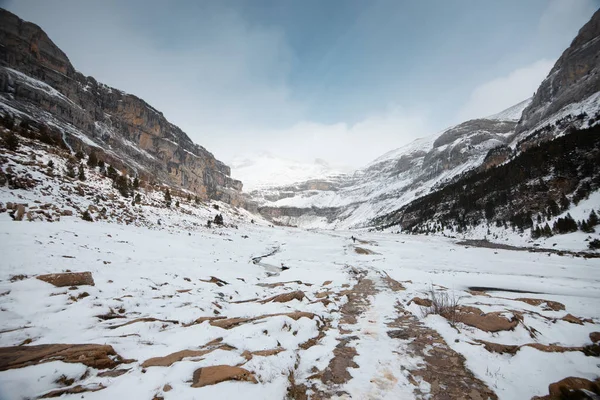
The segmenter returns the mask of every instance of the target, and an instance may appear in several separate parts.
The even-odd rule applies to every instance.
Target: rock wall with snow
[[[163,114],[135,96],[107,86],[77,72],[66,56],[37,25],[22,20],[10,12],[0,9],[0,114],[9,114],[20,120],[28,119],[62,132],[65,141],[69,147],[89,153],[95,150],[112,164],[132,175],[186,189],[205,199],[216,199],[237,205],[244,205],[248,201],[241,196],[242,182],[231,178],[229,167],[217,159],[208,151],[195,143],[180,129],[165,118]]]

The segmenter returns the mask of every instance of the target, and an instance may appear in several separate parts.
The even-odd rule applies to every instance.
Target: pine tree
[[[179,200],[176,200],[175,206],[178,207],[180,207],[180,203]]]
[[[167,188],[164,195],[164,199],[167,206],[168,207],[172,206],[171,205],[172,200],[171,195],[169,189],[170,188]]]
[[[78,178],[80,181],[84,181],[86,180],[85,171],[84,173],[84,168],[83,164],[79,164],[78,171]]]
[[[198,204],[200,203],[200,198],[199,200],[198,196],[195,196],[195,203]]]
[[[141,197],[140,193],[137,193],[135,196],[135,200],[134,200],[136,204],[140,204],[141,202]]]
[[[560,205],[561,211],[565,211],[569,208],[570,204],[570,202],[568,198],[563,194],[562,195],[559,201],[560,201]]]
[[[98,159],[95,152],[93,151],[92,151],[89,156],[87,161],[87,165],[91,168],[95,168],[98,164]]]
[[[49,160],[48,164],[46,165],[51,169],[53,169],[54,168],[54,164],[53,160]]]
[[[118,174],[115,168],[111,165],[110,164],[107,168],[107,175],[110,179],[114,180],[117,178]]]
[[[138,177],[136,176],[133,181],[133,185],[134,189],[138,189],[140,184]]]
[[[5,138],[5,147],[10,150],[12,151],[16,151],[18,149],[20,142],[16,134],[11,130],[11,132],[10,130]]]
[[[590,213],[589,217],[587,222],[589,227],[593,227],[599,224],[599,220],[598,216],[594,210],[593,209]]]
[[[65,175],[70,178],[74,179],[76,176],[75,168],[72,162],[69,161],[68,163],[67,161]]]

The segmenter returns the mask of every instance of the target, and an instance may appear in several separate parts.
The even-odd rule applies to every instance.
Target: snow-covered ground
[[[419,358],[406,353],[407,342],[386,335],[390,322],[399,316],[398,305],[440,333],[449,346],[466,357],[466,366],[502,399],[526,398],[547,393],[547,385],[571,375],[592,379],[600,374],[597,359],[576,351],[549,353],[525,346],[514,355],[490,353],[476,339],[505,344],[543,343],[570,347],[590,345],[589,332],[600,331],[600,260],[533,253],[464,247],[447,238],[376,233],[359,234],[360,243],[352,243],[351,232],[309,231],[242,223],[235,229],[148,227],[100,222],[89,223],[76,217],[63,217],[60,222],[13,222],[6,213],[0,215],[0,240],[3,258],[0,274],[1,346],[33,345],[59,343],[76,344],[110,344],[122,358],[136,360],[119,368],[128,370],[118,377],[99,376],[100,370],[58,361],[0,372],[0,399],[33,398],[61,386],[55,382],[62,374],[85,387],[106,387],[100,391],[83,393],[88,399],[126,396],[131,399],[168,398],[230,398],[241,395],[249,399],[285,398],[292,372],[296,382],[327,392],[327,385],[312,375],[327,368],[341,339],[351,337],[356,367],[347,368],[352,378],[335,387],[349,398],[417,398],[415,390],[427,393],[428,382],[410,380],[411,375],[427,366]],[[501,311],[509,316],[519,313],[523,320],[512,330],[490,333],[458,322],[455,329],[439,315],[424,317],[422,307],[407,302],[415,296],[426,297],[431,285],[444,288],[461,298],[461,304],[477,307],[484,312]],[[197,368],[224,364],[239,365],[254,374],[258,382],[227,382],[196,388],[191,387],[192,375]],[[357,283],[356,271],[362,272],[378,286],[354,324],[343,323],[343,307],[351,295],[343,292]],[[96,285],[62,289],[36,279],[35,275],[68,271],[91,271]],[[219,337],[227,346],[204,355],[185,358],[168,366],[141,366],[145,360],[184,350],[197,350]],[[204,322],[193,324],[201,317],[263,317],[227,329]],[[536,298],[563,303],[566,310],[553,311],[512,299],[521,297]],[[279,303],[257,301],[299,289],[307,298]],[[394,291],[382,285],[386,273],[407,289]],[[509,292],[468,293],[469,287],[494,287]],[[589,321],[581,325],[560,320],[568,313]],[[248,356],[248,352],[278,349],[278,354]],[[392,377],[383,384],[374,378],[383,370]],[[138,318],[157,318],[151,321],[118,326]],[[312,313],[296,319],[285,314],[297,311]],[[276,248],[277,252],[255,264],[252,259],[269,253]],[[102,320],[98,316],[116,313],[122,318]],[[227,283],[222,286],[210,282],[212,276]],[[368,250],[366,255],[355,252],[357,247]],[[24,279],[10,281],[16,275],[26,275]],[[265,286],[276,282],[288,282],[280,286]],[[313,346],[302,345],[316,337]],[[531,327],[539,333],[530,337]],[[81,398],[80,393],[64,396]],[[280,271],[281,264],[290,269]]]

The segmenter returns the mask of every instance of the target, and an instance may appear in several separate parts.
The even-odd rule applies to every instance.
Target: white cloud
[[[334,165],[359,168],[388,151],[399,147],[415,139],[431,133],[427,121],[427,117],[421,110],[410,110],[393,107],[380,114],[373,115],[355,124],[338,123],[334,124],[324,124],[307,121],[300,122],[287,129],[258,132],[250,132],[242,137],[236,144],[238,148],[228,152],[227,159],[253,152],[257,153],[265,149],[279,157],[287,157],[304,162],[311,162],[318,157]],[[263,140],[258,142],[253,140],[254,134],[260,134]]]
[[[543,59],[531,64],[517,69],[504,76],[493,79],[478,86],[472,91],[467,102],[458,113],[458,120],[463,121],[474,118],[483,117],[497,113],[518,103],[532,96],[548,73],[554,64],[554,61]]]

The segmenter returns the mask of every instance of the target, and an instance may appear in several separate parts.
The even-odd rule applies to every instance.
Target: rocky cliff
[[[65,54],[55,45],[41,28],[34,24],[23,20],[7,11],[0,9],[0,114],[10,114],[18,119],[28,119],[60,131],[67,145],[72,149],[87,152],[96,151],[109,162],[133,175],[138,175],[149,180],[186,189],[205,199],[211,198],[225,201],[235,205],[243,205],[247,201],[241,196],[242,182],[230,178],[230,168],[217,159],[204,148],[196,144],[180,129],[168,121],[163,114],[135,96],[107,86],[77,72]]]
[[[591,106],[598,105],[600,100],[597,94],[600,89],[600,10],[594,14],[589,22],[584,25],[570,45],[556,62],[549,74],[541,84],[532,99],[531,104],[525,109],[515,132],[518,139],[523,139],[529,131],[546,123],[563,109],[566,115],[571,111],[564,108],[574,108],[573,105],[582,104]]]

